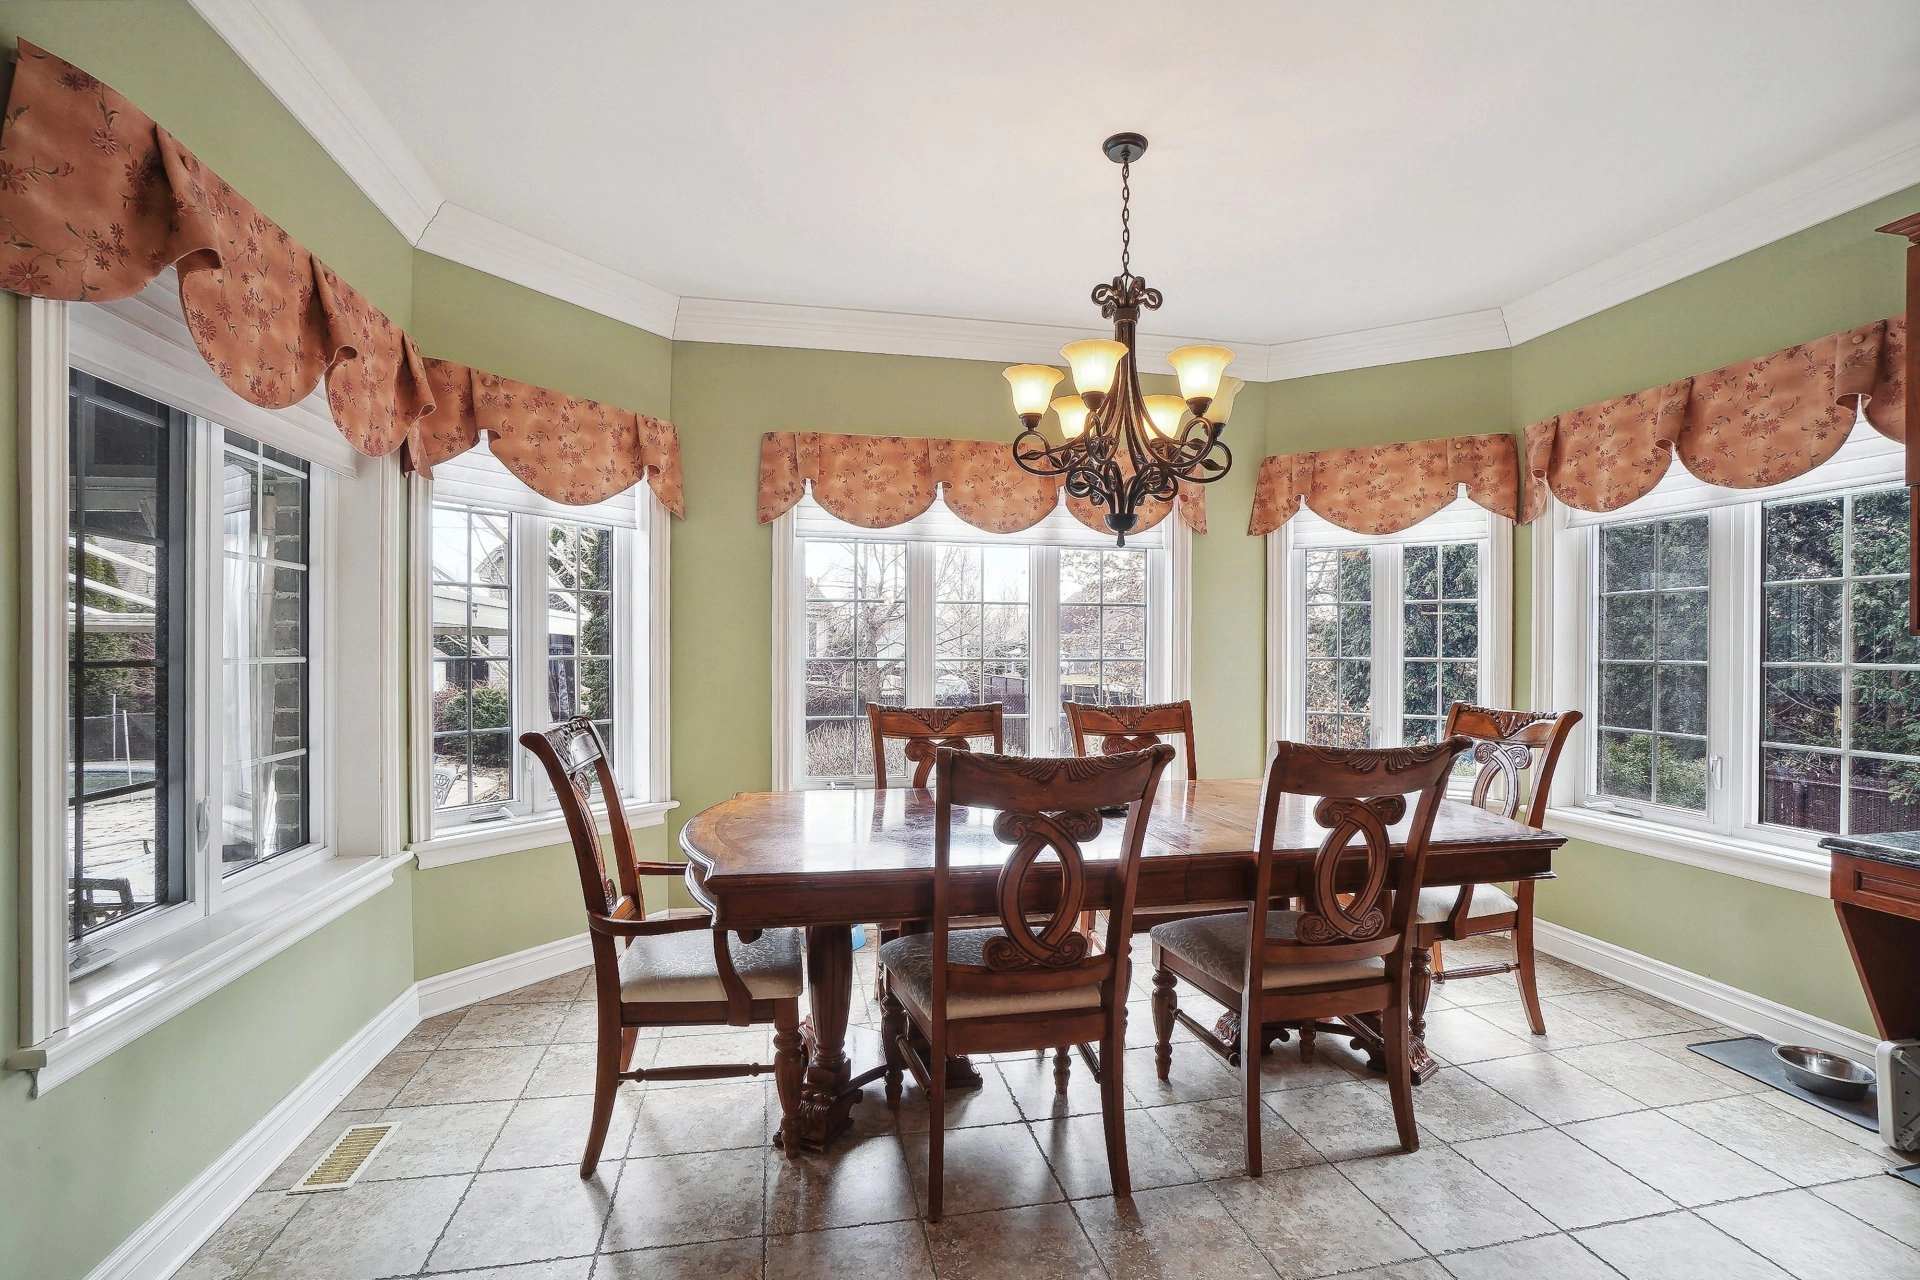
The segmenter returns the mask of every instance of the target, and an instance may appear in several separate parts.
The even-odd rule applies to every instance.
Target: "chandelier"
[[[1136,328],[1141,310],[1159,309],[1163,295],[1130,270],[1130,166],[1147,150],[1147,138],[1137,133],[1118,133],[1104,140],[1103,153],[1121,167],[1121,272],[1109,282],[1095,287],[1091,299],[1114,326],[1114,338],[1071,342],[1060,350],[1072,371],[1076,394],[1049,400],[1064,375],[1052,366],[1023,364],[1004,370],[1022,427],[1013,444],[1017,465],[1035,475],[1064,476],[1067,493],[1105,509],[1104,521],[1122,547],[1137,523],[1142,502],[1176,500],[1179,482],[1210,483],[1226,475],[1233,459],[1221,436],[1227,415],[1221,403],[1217,419],[1207,416],[1217,404],[1222,376],[1234,353],[1222,347],[1200,345],[1178,348],[1167,356],[1179,380],[1181,395],[1142,395],[1137,373]],[[1049,406],[1059,419],[1061,442],[1055,445],[1039,429]]]

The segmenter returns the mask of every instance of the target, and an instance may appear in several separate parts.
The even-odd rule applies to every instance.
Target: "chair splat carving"
[[[1003,706],[999,703],[957,707],[891,707],[874,704],[867,705],[873,756],[876,788],[884,791],[889,785],[885,746],[888,741],[904,742],[904,758],[915,767],[910,786],[923,789],[930,779],[938,749],[945,747],[958,751],[970,751],[972,738],[990,738],[994,754],[1003,750]]]
[[[1195,762],[1193,718],[1190,701],[1160,704],[1096,706],[1069,701],[1063,703],[1076,756],[1090,756],[1089,741],[1096,737],[1100,755],[1145,749],[1176,735],[1182,739],[1189,781],[1198,777]]]

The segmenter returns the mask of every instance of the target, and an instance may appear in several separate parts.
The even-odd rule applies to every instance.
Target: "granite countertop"
[[[1819,847],[1830,852],[1839,853],[1902,866],[1920,866],[1920,832],[1900,832],[1882,834],[1851,836],[1830,836],[1821,840]]]

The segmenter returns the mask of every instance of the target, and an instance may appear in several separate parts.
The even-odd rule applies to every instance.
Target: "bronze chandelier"
[[[1209,484],[1228,474],[1232,454],[1221,438],[1227,414],[1218,399],[1222,376],[1234,353],[1219,346],[1185,346],[1167,356],[1179,380],[1181,395],[1142,395],[1137,372],[1136,332],[1140,311],[1159,309],[1163,295],[1130,270],[1130,166],[1148,147],[1144,135],[1120,132],[1104,140],[1103,153],[1122,168],[1121,272],[1109,282],[1094,287],[1091,299],[1114,326],[1114,338],[1069,342],[1060,352],[1071,367],[1077,394],[1048,400],[1064,374],[1049,365],[1015,365],[1005,370],[1022,428],[1012,445],[1017,465],[1035,475],[1064,476],[1067,493],[1106,509],[1104,521],[1122,547],[1138,522],[1138,508],[1143,501],[1175,501],[1180,481]],[[1052,443],[1038,428],[1049,406],[1060,420],[1061,443]]]

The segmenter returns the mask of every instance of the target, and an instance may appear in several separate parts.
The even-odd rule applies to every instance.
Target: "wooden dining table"
[[[808,1064],[796,1107],[782,1119],[781,1142],[822,1150],[850,1123],[850,1110],[878,1069],[855,1079],[845,1045],[854,975],[852,929],[875,921],[924,921],[932,912],[935,797],[926,789],[895,788],[743,793],[698,813],[681,831],[689,890],[719,927],[749,935],[778,926],[807,930]],[[1254,878],[1253,835],[1260,780],[1163,780],[1150,811],[1136,893],[1138,907],[1248,899]],[[1547,877],[1561,837],[1460,801],[1442,802],[1430,838],[1426,884],[1453,885]],[[1009,851],[993,834],[991,812],[955,810],[951,850],[951,910],[957,915],[993,915],[997,877]],[[1312,798],[1287,796],[1279,809],[1273,882],[1275,896],[1300,896],[1324,831],[1312,818]],[[1087,845],[1086,908],[1107,907],[1113,879],[1098,870],[1117,855],[1121,819],[1111,818],[1101,836]],[[1416,1075],[1424,1080],[1435,1068],[1424,1044],[1424,983],[1417,983],[1420,1007],[1412,1010]],[[1036,876],[1027,881],[1042,896],[1026,906],[1047,911],[1058,884]],[[1377,1029],[1355,1025],[1362,1048],[1378,1051]],[[1391,831],[1398,852],[1405,822]]]

